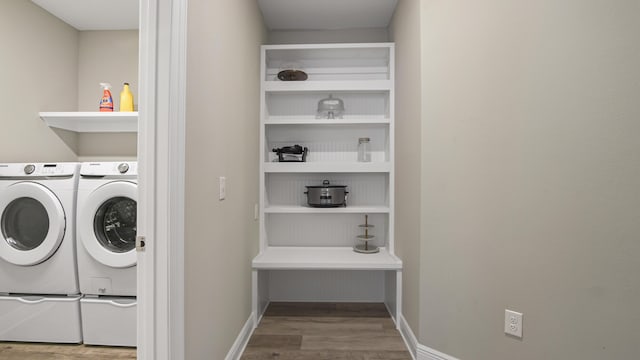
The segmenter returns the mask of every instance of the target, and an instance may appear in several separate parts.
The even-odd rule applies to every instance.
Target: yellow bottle
[[[130,112],[134,111],[133,99],[133,95],[131,91],[130,90],[129,85],[130,84],[125,82],[124,85],[123,89],[120,95],[120,111],[123,112]]]

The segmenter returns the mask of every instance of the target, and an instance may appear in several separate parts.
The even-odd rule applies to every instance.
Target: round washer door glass
[[[0,194],[0,211],[1,215],[0,226],[0,257],[11,264],[27,266],[38,264],[46,260],[55,253],[64,238],[66,223],[65,214],[62,205],[56,195],[46,187],[38,183],[25,181],[13,184],[4,189]]]
[[[117,253],[125,253],[135,248],[137,203],[136,201],[127,197],[114,197],[103,203],[97,210],[94,219],[94,231],[98,241],[106,250]]]
[[[10,202],[3,212],[1,224],[2,234],[6,242],[15,249],[25,251],[33,250],[42,244],[46,238],[49,228],[49,217],[47,211],[43,205],[35,199],[28,197],[20,197]]]
[[[137,259],[135,248],[137,209],[137,184],[133,182],[124,180],[116,180],[100,186],[86,195],[79,193],[78,198],[79,211],[77,221],[78,236],[85,249],[93,259],[104,265],[115,268],[124,268],[136,265]]]

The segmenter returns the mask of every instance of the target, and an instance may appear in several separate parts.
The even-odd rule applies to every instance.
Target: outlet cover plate
[[[522,338],[523,313],[521,313],[506,309],[505,312],[505,328],[504,330],[506,334],[514,336],[520,338]]]

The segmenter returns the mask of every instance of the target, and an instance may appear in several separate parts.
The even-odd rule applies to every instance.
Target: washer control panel
[[[96,177],[113,176],[137,176],[137,161],[131,161],[129,162],[98,162],[94,163],[88,162],[82,164],[80,172],[82,176]]]

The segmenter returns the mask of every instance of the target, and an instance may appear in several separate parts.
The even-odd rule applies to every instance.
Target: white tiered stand
[[[394,255],[394,45],[390,43],[368,43],[362,44],[282,45],[263,46],[261,51],[260,186],[260,253],[253,259],[253,314],[256,327],[270,301],[337,301],[384,302],[395,320],[401,308],[402,261]],[[338,185],[347,185],[348,199],[346,207],[330,208],[314,208],[306,205],[305,185],[321,185],[325,178]],[[352,251],[365,214],[369,214],[369,222],[375,225],[372,233],[376,236],[374,244],[380,247],[380,253],[363,254]],[[331,95],[344,101],[345,113],[341,119],[316,119],[317,102]],[[295,145],[307,146],[310,150],[305,163],[277,163],[272,148]],[[299,67],[309,75],[307,81],[279,81],[276,73],[292,65]],[[357,162],[357,145],[359,137],[370,137],[372,163]]]

